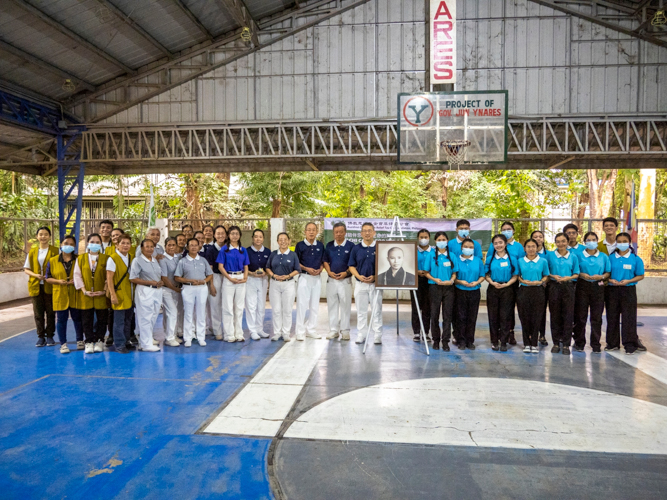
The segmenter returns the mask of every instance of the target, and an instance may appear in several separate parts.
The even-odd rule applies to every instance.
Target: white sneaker
[[[167,341],[166,340],[165,345],[173,347],[179,347],[180,345],[180,344],[176,339],[172,339],[172,340]]]
[[[269,338],[270,335],[269,334],[262,331],[258,335],[262,338]]]
[[[244,342],[245,340],[244,336],[242,335],[237,335],[235,338],[237,342]]]
[[[94,344],[94,351],[95,353],[104,352],[104,348],[105,346],[103,341],[99,341]]]
[[[206,341],[202,340],[200,342],[199,340],[199,345],[202,346],[202,347],[207,345]]]
[[[184,345],[184,347],[188,347],[187,348],[191,347],[191,341],[189,340],[185,340]]]
[[[539,353],[539,349],[536,347],[531,347],[531,353]]]
[[[346,340],[349,341],[350,339],[350,335],[349,331],[345,331],[347,332],[342,332],[341,336],[342,338],[342,340]]]
[[[142,351],[147,352],[159,352],[160,350],[160,348],[154,345],[144,348],[142,348]]]
[[[305,337],[317,339],[321,339],[322,338],[321,335],[317,334],[318,333],[307,332]]]
[[[77,341],[77,350],[84,350],[85,348],[85,342],[83,341]]]
[[[363,344],[365,341],[365,337],[361,336],[363,335],[358,335],[355,341],[356,344]]]
[[[257,333],[253,332],[252,334],[251,332],[250,338],[257,341],[261,338]]]
[[[85,346],[84,354],[90,354],[94,353],[94,344],[92,343],[86,343]]]
[[[281,335],[280,334],[276,334],[271,337],[271,341],[277,341],[281,339]]]
[[[288,335],[283,335],[283,341],[286,342],[290,342],[291,340],[290,336]]]
[[[219,341],[223,341],[223,336],[221,335],[216,335],[215,338],[215,340]]]
[[[378,345],[382,344],[382,338],[380,337],[375,337],[374,340],[374,344]]]
[[[236,339],[233,337],[227,337],[226,339],[225,337],[225,342],[236,342]]]
[[[329,340],[336,339],[339,337],[339,333],[335,331],[331,331],[325,338]]]
[[[155,339],[153,339],[153,345],[155,346],[159,346],[159,341]]]
[[[184,340],[182,337],[176,337],[176,339],[180,345],[181,344],[185,341]]]
[[[305,336],[303,335],[296,335],[296,340],[299,341],[303,341],[305,340]]]
[[[524,353],[531,353],[531,346],[525,346],[523,350]]]
[[[67,344],[62,344],[60,348],[60,353],[64,354],[66,353],[70,353],[70,349],[68,348]]]

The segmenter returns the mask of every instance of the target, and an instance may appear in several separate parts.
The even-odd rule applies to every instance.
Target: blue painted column
[[[82,201],[85,169],[85,165],[80,161],[81,153],[80,142],[82,129],[78,128],[66,134],[61,133],[57,135],[58,188],[59,210],[59,233],[61,241],[66,234],[74,234],[78,245],[80,234],[80,225],[82,210]],[[73,214],[75,217],[73,227],[68,231],[68,226],[71,222]],[[73,176],[73,169],[76,169]]]

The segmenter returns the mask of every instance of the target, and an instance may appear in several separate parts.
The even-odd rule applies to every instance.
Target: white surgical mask
[[[75,249],[74,246],[69,245],[65,245],[61,247],[61,251],[68,254],[73,253]]]
[[[438,249],[443,249],[447,248],[447,241],[438,241],[437,240],[436,245]]]
[[[467,248],[462,248],[462,254],[465,256],[472,256],[474,253],[474,248],[469,248],[465,247]]]
[[[423,239],[419,239],[419,244],[422,246],[427,246],[429,243],[429,239],[425,238],[421,238]]]
[[[470,232],[468,229],[460,229],[462,230],[458,230],[458,236],[461,238],[467,238]]]

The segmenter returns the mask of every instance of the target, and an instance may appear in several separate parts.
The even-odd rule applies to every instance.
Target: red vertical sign
[[[431,42],[430,61],[431,84],[451,84],[456,82],[456,0],[430,0],[430,38]]]

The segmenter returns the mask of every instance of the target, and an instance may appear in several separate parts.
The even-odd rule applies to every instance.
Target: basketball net
[[[444,152],[450,167],[455,165],[457,169],[460,169],[460,165],[465,162],[465,155],[467,148],[471,144],[470,141],[464,140],[455,140],[451,141],[444,141],[439,144],[441,148]]]

